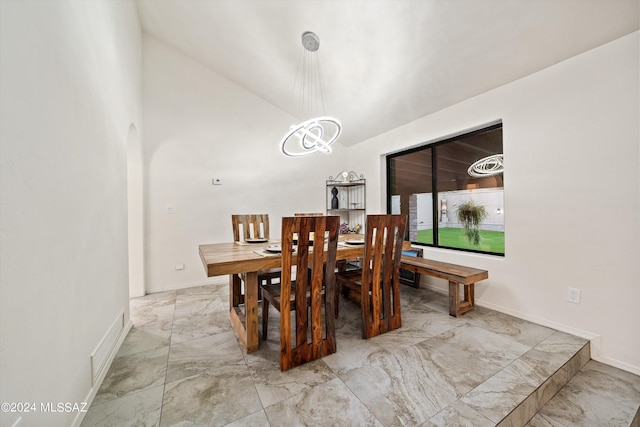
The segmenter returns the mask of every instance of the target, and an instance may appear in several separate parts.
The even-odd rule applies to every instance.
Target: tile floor
[[[149,295],[131,300],[131,318],[134,325],[115,358],[81,426],[353,426],[466,426],[523,425],[535,414],[527,426],[629,426],[640,404],[640,377],[590,360],[586,340],[480,307],[458,319],[448,316],[448,297],[425,289],[402,288],[403,328],[369,340],[361,340],[359,309],[347,301],[341,301],[337,330],[337,353],[286,372],[279,372],[278,312],[271,313],[269,335],[258,352],[247,355],[240,349],[228,320],[228,285],[225,277],[218,284]],[[540,412],[535,404],[560,388],[544,387],[553,382],[564,382],[585,366]]]

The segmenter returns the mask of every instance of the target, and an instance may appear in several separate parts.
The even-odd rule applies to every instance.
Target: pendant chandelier
[[[319,43],[319,38],[315,33],[308,31],[302,34],[302,57],[296,73],[292,95],[292,100],[297,90],[298,96],[296,108],[302,118],[313,117],[298,124],[292,125],[281,141],[280,147],[283,154],[293,157],[304,156],[319,152],[329,155],[332,151],[331,144],[338,138],[341,132],[341,123],[335,118],[324,115],[324,93],[318,55]]]
[[[503,173],[504,169],[504,163],[503,154],[496,154],[481,159],[473,163],[468,169],[468,174],[473,177],[479,178],[491,176],[496,175]]]

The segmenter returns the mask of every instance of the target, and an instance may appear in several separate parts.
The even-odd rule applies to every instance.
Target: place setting
[[[339,242],[339,245],[344,246],[360,246],[365,244],[365,240],[362,238],[353,238],[349,239],[345,239],[344,241]]]
[[[281,255],[282,251],[282,245],[280,244],[273,244],[259,250],[255,250],[254,252],[260,255],[264,256]],[[296,247],[292,247],[292,252],[296,251]]]
[[[268,239],[266,238],[249,238],[244,240],[247,243],[264,243],[268,242]]]
[[[264,237],[257,237],[253,238],[247,238],[243,240],[239,240],[235,241],[236,244],[244,246],[259,244],[265,243],[269,242],[269,239]]]

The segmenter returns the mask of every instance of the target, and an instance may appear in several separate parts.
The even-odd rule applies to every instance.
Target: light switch
[[[167,205],[166,206],[166,213],[168,214],[172,214],[174,213],[174,209],[173,205],[169,204]]]
[[[212,184],[215,185],[221,185],[223,184],[223,180],[220,178],[213,178],[212,180]]]

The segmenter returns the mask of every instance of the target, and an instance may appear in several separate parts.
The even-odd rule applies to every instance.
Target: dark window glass
[[[432,150],[428,148],[406,153],[402,155],[390,158],[388,162],[388,172],[390,191],[387,193],[391,195],[388,204],[390,213],[402,213],[413,219],[406,228],[406,240],[428,244],[433,244],[432,185],[433,180],[432,173]]]

